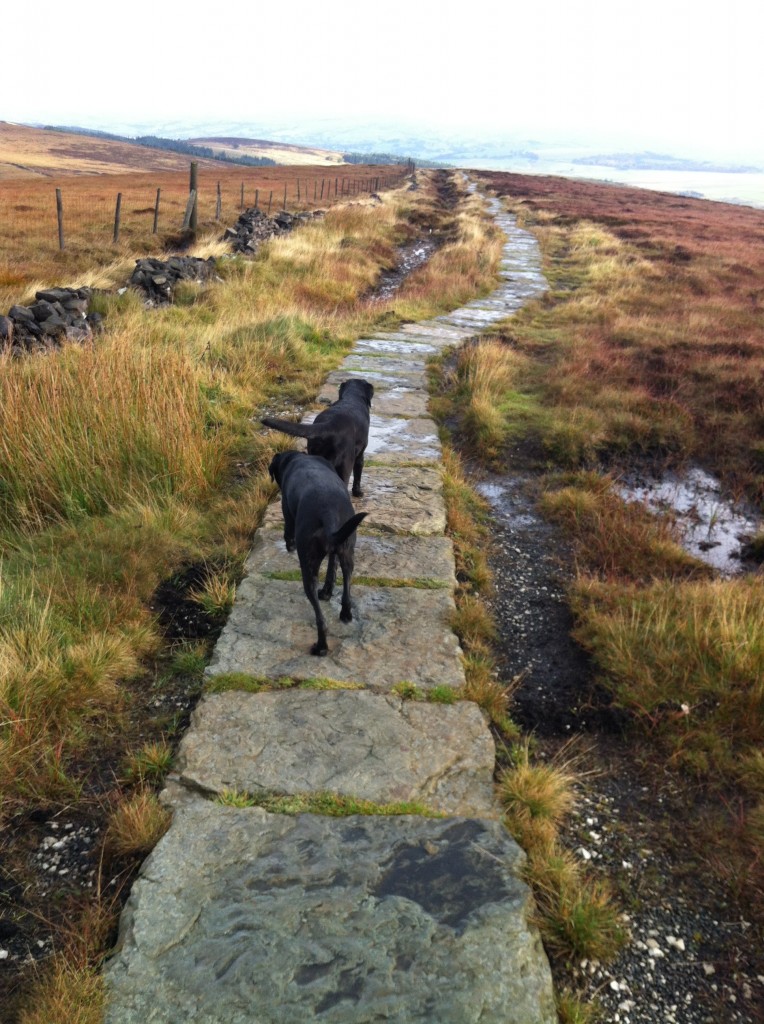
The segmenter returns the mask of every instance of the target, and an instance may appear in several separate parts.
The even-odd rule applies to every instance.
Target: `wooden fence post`
[[[299,204],[301,196],[300,187],[300,180],[298,176],[297,183],[297,203]]]
[[[268,208],[268,216],[270,216],[272,199],[273,197],[273,190],[271,190],[269,195]]]
[[[313,202],[315,203],[317,199],[317,179],[314,179],[314,189]]]
[[[259,207],[259,189],[256,188],[255,193],[255,209],[257,210]]]
[[[283,210],[286,211],[287,203],[287,184],[285,183],[284,187],[284,191]]]
[[[241,183],[240,204],[240,209],[244,210],[244,182]]]
[[[64,239],[63,220],[63,211],[62,192],[60,188],[56,188],[56,197],[57,215],[58,227],[59,249],[63,251],[65,247]]]
[[[119,239],[120,226],[121,208],[122,194],[120,191],[117,195],[116,202],[114,226],[113,239],[113,243],[117,243]]]
[[[198,161],[192,161],[190,165],[190,174],[189,195],[194,197],[190,207],[190,216],[186,218],[189,224],[183,226],[190,229],[191,233],[195,235],[197,230],[198,222],[197,190],[198,174]]]
[[[322,179],[321,189],[320,196],[320,200],[323,201],[325,183],[325,179],[323,177]]]
[[[338,179],[339,178],[335,177],[335,184],[334,193],[336,199],[338,192]]]
[[[185,231],[189,229],[192,221],[194,211],[196,207],[196,191],[192,190],[189,194],[187,205],[182,226],[182,230]]]
[[[222,213],[222,205],[221,184],[218,180],[217,185],[216,215],[215,216],[216,221],[220,221]]]
[[[152,234],[156,234],[158,230],[158,220],[159,216],[160,202],[161,188],[157,188],[156,199],[155,204],[153,224]]]

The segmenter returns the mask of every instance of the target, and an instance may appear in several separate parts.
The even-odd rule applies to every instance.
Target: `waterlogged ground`
[[[745,571],[746,567],[741,558],[743,546],[756,534],[761,522],[753,510],[744,507],[723,494],[720,482],[699,467],[693,467],[683,472],[668,472],[659,477],[638,471],[629,472],[620,480],[618,490],[625,500],[642,502],[658,514],[669,515],[677,524],[680,543],[690,553],[711,566],[723,576],[731,576]]]

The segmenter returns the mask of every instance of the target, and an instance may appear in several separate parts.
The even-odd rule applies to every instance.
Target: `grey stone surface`
[[[356,510],[369,512],[361,526],[359,536],[369,528],[385,532],[423,536],[443,533],[446,525],[446,514],[441,473],[438,469],[430,467],[400,467],[372,465],[364,469],[362,480],[364,494],[363,498],[353,500]]]
[[[524,856],[499,823],[485,820],[355,816],[346,818],[271,815],[259,809],[237,809],[197,801],[179,809],[172,828],[145,863],[122,916],[119,952],[105,968],[107,995],[106,1024],[302,1024],[314,1020],[334,1024],[551,1024],[556,1020],[549,969],[536,931],[527,924],[529,891],[517,875]]]
[[[448,326],[436,320],[432,320],[419,323],[406,324],[401,329],[403,334],[417,338],[421,336],[428,338],[436,338],[446,345],[457,344],[466,339],[473,336],[473,332],[467,329]]]
[[[442,450],[435,423],[430,417],[420,418],[382,417],[373,412],[371,418],[368,443],[365,455],[366,461],[404,463],[417,462],[431,463],[440,461]]]
[[[453,589],[456,583],[453,549],[450,539],[441,536],[427,537],[359,534],[356,541],[354,578],[361,576],[397,580],[434,580]],[[286,551],[281,526],[281,515],[279,510],[278,521],[270,527],[258,531],[245,569],[246,573],[270,574],[299,571],[297,555]]]
[[[380,803],[418,802],[436,812],[469,817],[499,816],[493,790],[495,751],[492,736],[477,706],[464,701],[449,706],[400,699],[395,696],[348,690],[293,690],[256,694],[232,691],[206,696],[194,712],[190,728],[183,738],[174,768],[182,783],[214,794],[228,788],[254,794],[264,790],[292,794],[331,792]]]
[[[365,468],[362,479],[364,497],[352,499],[356,510],[369,513],[357,531],[357,543],[366,532],[376,531],[424,536],[443,533],[446,525],[446,513],[440,472],[432,467],[370,465]],[[280,499],[268,506],[263,525],[284,528]]]
[[[320,658],[308,653],[316,638],[315,618],[300,583],[249,576],[238,586],[237,598],[207,670],[208,674],[239,672],[270,678],[288,677],[300,680],[321,676],[340,681],[362,682],[372,689],[388,690],[405,680],[427,689],[438,685],[463,686],[464,676],[458,642],[449,625],[455,601],[448,590],[352,586],[353,621],[345,624],[339,620],[340,587],[325,608],[329,654]]]
[[[410,374],[424,369],[426,357],[422,355],[403,356],[396,353],[385,355],[365,353],[352,353],[343,359],[343,365],[351,369],[359,369],[367,368],[371,371],[391,375],[400,374]]]
[[[426,417],[428,413],[428,396],[422,389],[405,386],[392,387],[376,389],[372,402],[372,411],[377,415],[409,417]],[[317,400],[323,405],[328,405],[336,401],[338,397],[338,385],[327,384],[322,388]]]
[[[405,340],[398,340],[390,338],[371,338],[367,339],[360,339],[355,343],[354,352],[360,354],[367,354],[371,356],[384,356],[393,354],[402,358],[413,357],[418,359],[438,353],[440,346],[424,340],[417,342],[412,338]]]
[[[345,380],[352,378],[361,378],[367,380],[374,385],[376,391],[401,387],[418,388],[424,390],[426,386],[426,375],[424,369],[414,369],[409,361],[407,370],[405,361],[400,361],[391,367],[388,360],[371,357],[361,360],[356,357],[348,357],[339,368],[328,375],[327,384],[337,386]]]

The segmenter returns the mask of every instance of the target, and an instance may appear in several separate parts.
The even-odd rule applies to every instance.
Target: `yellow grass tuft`
[[[169,827],[171,815],[169,811],[160,804],[155,794],[149,790],[142,790],[122,802],[112,813],[106,835],[106,845],[115,856],[129,856],[147,852],[153,848]]]

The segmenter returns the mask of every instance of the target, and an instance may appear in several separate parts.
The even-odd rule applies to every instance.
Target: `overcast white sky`
[[[382,4],[287,0],[282,4],[240,0],[195,6],[190,0],[135,0],[115,6],[105,0],[39,0],[34,4],[7,4],[2,17],[3,52],[0,120],[109,127],[117,123],[239,121],[260,124],[325,117],[393,121],[445,132],[586,141],[626,148],[659,148],[672,153],[764,160],[762,129],[764,6],[760,0],[628,0],[526,0],[522,2],[389,0]]]

